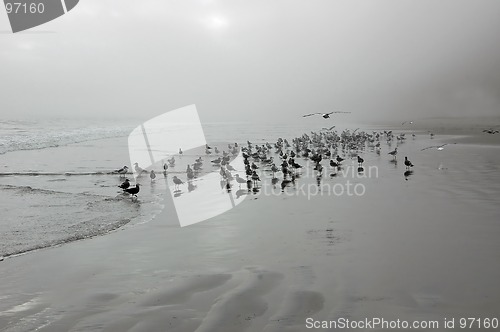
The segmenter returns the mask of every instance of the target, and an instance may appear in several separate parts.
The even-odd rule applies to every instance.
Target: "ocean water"
[[[2,217],[0,221],[0,256],[14,255],[96,236],[102,236],[111,231],[148,222],[163,209],[171,181],[157,169],[158,178],[152,183],[147,175],[136,179],[142,186],[138,199],[134,200],[121,192],[117,186],[124,180],[112,171],[126,165],[131,168],[128,152],[128,135],[141,122],[129,121],[104,123],[99,121],[76,121],[60,119],[49,121],[0,121],[0,197]],[[495,195],[500,192],[499,166],[495,147],[473,146],[450,146],[444,154],[434,150],[420,151],[422,147],[439,143],[438,139],[432,140],[426,135],[419,135],[415,141],[408,137],[405,149],[413,155],[418,155],[420,183],[429,185],[424,190],[433,190],[434,194],[455,195],[466,204],[473,202],[494,214],[498,211],[495,206]],[[208,143],[218,142],[246,144],[248,140],[255,144],[273,143],[279,137],[288,139],[322,129],[326,122],[321,120],[278,123],[207,123],[202,126]],[[367,163],[379,165],[380,177],[395,176],[387,172],[400,171],[401,186],[411,184],[411,177],[403,177],[404,166],[392,164],[386,154],[389,148],[384,143],[382,157],[369,149],[362,152]],[[169,174],[180,174],[185,180],[185,159],[169,170]],[[358,128],[356,124],[345,124],[335,129]],[[364,125],[361,130],[370,131],[383,129]]]
[[[110,172],[124,162],[126,137],[132,128],[130,124],[103,124],[96,121],[79,122],[67,120],[53,120],[51,121],[0,121],[0,196],[2,215],[0,222],[0,256],[13,255],[104,234],[127,224],[151,218],[154,210],[159,208],[159,198],[145,195],[145,200],[133,205],[119,193],[116,186],[118,181]]]
[[[163,175],[159,173],[158,181],[152,183],[147,175],[136,181],[143,185],[138,199],[134,202],[117,187],[124,180],[112,171],[127,165],[131,168],[128,152],[128,136],[135,127],[141,124],[137,121],[105,122],[94,120],[78,120],[59,119],[39,121],[0,121],[0,197],[2,217],[0,221],[0,256],[14,255],[105,234],[119,228],[149,221],[163,208],[162,202],[168,185],[168,181],[161,181]],[[280,125],[272,124],[250,125],[246,123],[208,123],[203,126],[207,141],[246,143],[249,139],[258,144],[284,137],[288,137],[299,130],[307,129],[303,124]],[[175,169],[170,169],[169,173],[176,173]],[[176,170],[185,169],[183,164]]]

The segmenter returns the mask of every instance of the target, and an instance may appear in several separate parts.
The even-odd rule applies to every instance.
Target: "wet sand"
[[[192,226],[181,228],[175,221],[172,201],[168,201],[164,210],[151,222],[117,231],[107,235],[0,261],[0,331],[7,331],[150,331],[305,331],[308,316],[321,321],[345,318],[360,320],[375,317],[391,320],[437,320],[465,317],[497,317],[500,310],[500,243],[497,238],[500,231],[498,200],[500,192],[500,157],[498,146],[459,143],[442,151],[431,150],[419,151],[425,146],[456,139],[439,135],[434,140],[423,134],[399,147],[399,163],[392,162],[385,144],[380,155],[368,151],[363,154],[366,166],[378,166],[378,176],[364,177],[338,175],[321,179],[323,184],[362,183],[366,189],[364,195],[356,196],[328,194],[325,187],[318,193],[315,178],[301,177],[295,187],[284,188],[286,193],[249,195],[243,203],[222,215]],[[413,174],[406,176],[403,161],[407,154],[415,165]],[[297,194],[302,185],[315,195]],[[344,165],[355,165],[350,159]]]

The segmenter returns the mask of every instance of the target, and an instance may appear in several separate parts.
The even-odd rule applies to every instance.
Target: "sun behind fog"
[[[228,22],[227,19],[221,16],[217,16],[213,15],[215,16],[210,16],[206,21],[208,27],[212,29],[222,29],[228,26]]]

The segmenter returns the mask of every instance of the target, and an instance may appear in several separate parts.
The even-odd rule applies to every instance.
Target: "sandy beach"
[[[330,331],[500,331],[500,73],[500,1],[447,0],[443,1],[256,1],[61,0],[3,1],[0,31],[0,332],[287,332]]]
[[[500,278],[498,204],[500,177],[500,146],[475,138],[474,144],[457,143],[440,152],[434,149],[421,151],[426,146],[454,140],[456,136],[438,135],[432,140],[424,133],[400,145],[399,163],[392,162],[385,144],[379,155],[368,150],[363,153],[366,167],[375,165],[377,171],[361,177],[358,173],[338,173],[336,177],[324,176],[319,187],[316,178],[305,174],[283,192],[264,180],[260,193],[248,195],[243,203],[221,215],[201,223],[181,228],[176,220],[173,199],[166,199],[163,211],[150,222],[123,228],[106,235],[6,259],[0,263],[0,331],[107,331],[111,332],[136,331],[288,331],[329,330],[311,328],[315,322],[350,320],[356,321],[377,318],[389,321],[438,322],[441,331],[446,321],[455,318],[457,330],[459,319],[466,317],[498,319],[500,292],[497,286]],[[363,185],[363,194],[341,194],[332,190],[336,184],[345,188],[347,182]],[[415,165],[411,175],[405,175],[404,155],[409,156]],[[344,168],[355,167],[354,161],[346,159]],[[380,325],[369,330],[390,330]]]

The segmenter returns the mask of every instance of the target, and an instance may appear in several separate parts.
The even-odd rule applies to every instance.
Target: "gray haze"
[[[349,120],[369,120],[400,119],[449,115],[500,115],[500,1],[424,0],[407,1],[261,0],[175,0],[82,0],[71,12],[49,23],[23,33],[11,34],[6,11],[0,9],[0,110],[2,118],[55,116],[74,117],[124,117],[147,118],[195,102],[204,121],[298,118],[304,113],[337,110],[350,111]]]

